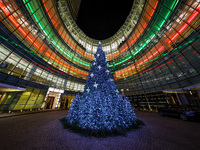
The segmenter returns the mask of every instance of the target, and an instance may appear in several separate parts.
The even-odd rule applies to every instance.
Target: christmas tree
[[[103,52],[101,44],[99,44],[95,57],[92,62],[87,81],[83,92],[81,98],[78,94],[73,101],[66,118],[66,123],[70,126],[76,129],[79,129],[90,135],[106,135],[123,131],[127,129],[136,124],[136,119],[134,111],[127,97],[126,96],[124,100],[118,91],[115,83],[104,52]]]
[[[80,96],[78,93],[75,98],[74,98],[70,108],[67,116],[67,120],[69,120],[70,124],[77,124],[79,120],[79,110],[80,100]]]

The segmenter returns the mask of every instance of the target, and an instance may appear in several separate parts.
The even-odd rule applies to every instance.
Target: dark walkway
[[[106,150],[149,150],[200,150],[200,123],[196,122],[187,122],[174,118],[164,117],[160,117],[157,113],[149,112],[136,112],[137,118],[144,121],[146,125],[141,129],[128,133],[127,136],[122,136],[105,138],[85,137],[79,135],[68,131],[64,130],[59,120],[67,115],[67,111],[55,111],[51,112],[48,112],[31,114],[6,118],[0,118],[0,150],[58,150]]]

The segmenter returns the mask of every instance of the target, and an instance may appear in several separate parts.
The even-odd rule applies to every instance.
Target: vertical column
[[[189,103],[184,93],[180,93],[181,96],[184,102],[184,104],[189,104]]]
[[[67,79],[66,78],[63,85],[63,89],[64,91],[67,83]]]
[[[36,68],[36,66],[33,66],[30,71],[25,78],[25,80],[29,80],[34,72]]]
[[[182,103],[177,93],[175,93],[179,103],[181,106]]]

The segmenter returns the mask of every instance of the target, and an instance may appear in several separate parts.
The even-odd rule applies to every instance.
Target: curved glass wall
[[[200,0],[170,0],[166,1],[154,0],[138,1],[134,1],[130,14],[124,24],[114,36],[102,41],[102,45],[109,61],[110,66],[119,89],[126,89],[126,94],[143,93],[182,88],[200,83],[199,78],[199,58],[200,48],[199,50]],[[71,18],[64,0],[54,1],[56,0],[21,0],[17,1],[9,0],[2,0],[0,3],[0,63],[0,72],[11,75],[24,80],[41,84],[46,86],[73,91],[83,91],[85,82],[90,68],[90,63],[96,50],[99,41],[90,38],[81,31]]]
[[[136,0],[138,1],[133,1],[133,5],[131,10],[125,22],[119,30],[115,35],[107,39],[103,40],[101,40],[101,42],[103,49],[106,53],[107,54],[111,54],[116,52],[118,48],[119,45],[129,36],[137,22],[142,11],[144,6],[144,0]],[[59,0],[58,3],[58,10],[63,21],[66,27],[70,32],[76,41],[85,48],[87,54],[92,55],[93,55],[97,52],[96,51],[99,41],[95,39],[93,39],[89,37],[77,26],[75,22],[72,18],[70,14],[68,7],[67,9],[66,1],[64,0]]]
[[[126,86],[130,88],[128,93],[131,94],[133,91],[139,93],[149,92],[160,91],[168,89],[174,89],[183,88],[189,86],[194,85],[199,83],[199,42],[199,26],[200,24],[199,19],[200,15],[199,14],[200,6],[199,1],[187,1],[185,4],[182,0],[178,5],[178,9],[176,9],[171,17],[167,22],[162,28],[158,34],[154,28],[150,28],[146,34],[147,36],[149,31],[150,32],[154,33],[155,36],[149,43],[142,53],[137,57],[132,56],[134,58],[130,64],[126,63],[127,66],[122,69],[117,70],[115,73],[115,79],[122,79],[117,81],[121,89],[126,89]],[[133,52],[130,48],[129,54],[133,54],[134,50]],[[156,24],[159,23],[157,20]],[[144,44],[139,45],[143,46]]]

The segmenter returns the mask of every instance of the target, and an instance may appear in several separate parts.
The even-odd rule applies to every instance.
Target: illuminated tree
[[[78,93],[75,98],[74,98],[72,103],[68,112],[67,119],[68,121],[69,119],[70,124],[77,124],[79,121],[79,113],[80,109],[79,111],[80,106],[79,108],[80,102],[81,98],[80,100],[80,96]]]
[[[67,117],[67,123],[74,127],[78,128],[91,135],[102,135],[111,134],[114,132],[119,132],[130,127],[135,124],[136,120],[135,114],[131,105],[128,98],[123,99],[121,95],[120,96],[118,91],[108,64],[107,59],[104,52],[103,52],[101,44],[99,44],[95,57],[91,64],[91,66],[88,77],[85,87],[84,91],[82,94],[81,99],[79,95],[74,99],[70,108]]]

